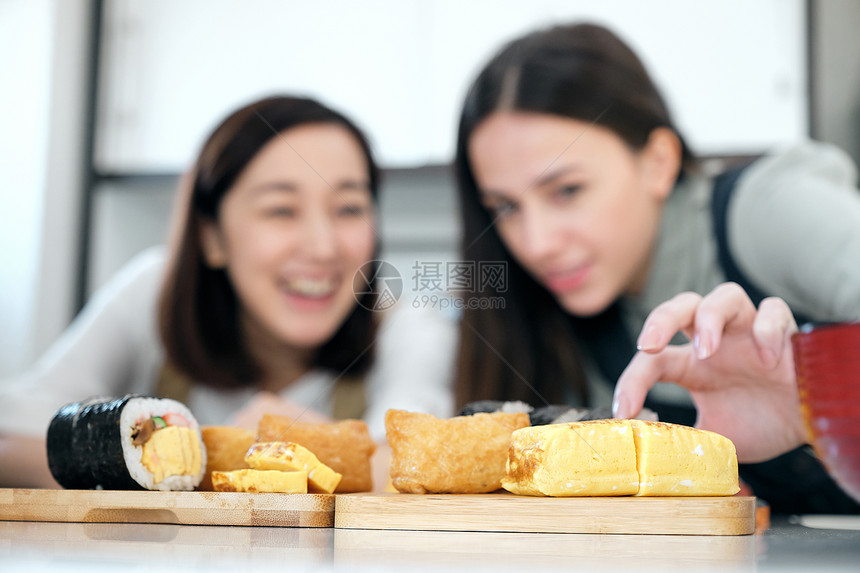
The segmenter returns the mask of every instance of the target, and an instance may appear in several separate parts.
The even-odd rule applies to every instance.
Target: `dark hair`
[[[339,113],[311,99],[277,96],[262,99],[238,109],[218,125],[203,145],[189,178],[181,184],[173,247],[159,299],[159,327],[169,363],[196,382],[216,387],[241,387],[255,384],[262,374],[259,366],[247,352],[240,332],[237,297],[225,271],[211,268],[204,261],[200,238],[201,223],[206,220],[216,220],[222,200],[244,169],[269,141],[285,130],[308,123],[336,124],[345,128],[356,138],[366,157],[372,197],[376,201],[379,184],[379,173],[365,136],[351,121]],[[320,348],[315,357],[315,366],[333,369],[346,374],[362,374],[370,365],[374,355],[367,349],[376,332],[373,293],[367,293],[333,337]]]
[[[588,403],[588,390],[581,359],[582,353],[574,332],[576,317],[570,317],[544,287],[527,274],[510,254],[495,229],[491,215],[481,204],[468,153],[469,138],[480,123],[497,110],[525,111],[563,116],[609,128],[633,150],[641,150],[656,127],[672,128],[681,141],[683,170],[693,169],[696,160],[675,128],[665,103],[637,55],[608,29],[587,23],[538,30],[508,44],[483,68],[466,96],[459,123],[455,168],[458,181],[462,222],[463,259],[467,260],[507,262],[508,273],[507,288],[503,293],[491,289],[469,294],[467,298],[502,297],[505,305],[481,304],[481,300],[467,301],[461,325],[461,344],[457,364],[456,399],[459,404],[481,399],[522,400],[531,403]]]

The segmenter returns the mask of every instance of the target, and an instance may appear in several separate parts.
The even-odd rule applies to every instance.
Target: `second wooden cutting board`
[[[720,497],[606,497],[552,498],[517,496],[510,494],[451,495],[447,494],[416,495],[392,493],[378,494],[344,494],[336,496],[335,528],[391,529],[441,531],[488,531],[511,532],[717,535],[747,535],[755,532],[755,498],[744,496]]]

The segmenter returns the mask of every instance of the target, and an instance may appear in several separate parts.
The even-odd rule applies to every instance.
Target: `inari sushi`
[[[206,452],[199,425],[187,407],[174,400],[131,395],[118,398],[99,398],[66,405],[57,412],[49,425],[47,437],[47,451],[50,470],[57,482],[66,489],[116,489],[193,490],[203,479],[206,467]]]

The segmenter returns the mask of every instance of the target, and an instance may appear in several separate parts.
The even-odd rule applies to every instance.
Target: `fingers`
[[[696,312],[694,342],[697,358],[704,359],[710,357],[718,349],[724,333],[729,332],[743,332],[751,330],[762,362],[768,368],[774,368],[781,361],[791,335],[798,330],[792,314],[787,304],[781,299],[774,297],[764,299],[757,310],[744,290],[736,283],[726,283],[719,286],[703,299]]]
[[[783,358],[786,348],[790,346],[790,338],[797,330],[797,326],[791,311],[787,304],[780,298],[771,297],[763,300],[760,304],[753,326],[753,335],[763,364],[770,369],[775,368]]]
[[[690,354],[688,345],[683,346],[670,346],[665,348],[658,354],[649,353],[641,351],[636,354],[617,381],[613,401],[613,415],[617,418],[627,418],[636,416],[642,409],[647,394],[656,382],[663,380],[683,380],[688,367]]]
[[[771,370],[781,363],[790,344],[790,337],[798,329],[787,303],[778,298],[766,298],[756,309],[746,292],[736,283],[724,283],[704,297],[694,293],[683,293],[657,307],[648,317],[638,340],[639,351],[617,382],[612,413],[617,417],[635,416],[642,408],[646,395],[656,382],[662,380],[683,381],[691,366],[714,355],[719,348],[724,336],[743,337],[740,343],[754,343],[762,366]],[[692,346],[667,346],[678,331],[685,333],[692,341]]]
[[[638,349],[644,352],[651,353],[659,352],[666,347],[677,332],[683,331],[690,337],[689,333],[694,322],[696,311],[703,298],[696,293],[686,292],[678,295],[656,307],[649,315],[645,322],[637,343]]]
[[[656,353],[666,347],[677,332],[683,332],[693,343],[697,356],[701,359],[705,359],[712,355],[719,346],[723,331],[727,328],[745,328],[751,324],[755,316],[755,308],[744,290],[735,283],[723,283],[705,297],[691,292],[682,293],[655,308],[646,320],[638,341],[638,349],[650,353]]]
[[[749,297],[742,287],[735,283],[725,283],[718,286],[704,298],[696,311],[695,320],[695,330],[693,342],[697,358],[702,360],[710,357],[719,347],[724,331],[731,330],[742,330],[750,327],[756,317],[756,310]]]

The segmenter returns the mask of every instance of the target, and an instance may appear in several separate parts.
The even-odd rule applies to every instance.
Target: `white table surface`
[[[831,530],[834,525],[860,528],[860,516],[841,523],[820,518],[805,520],[816,527],[803,526],[798,519],[777,519],[765,534],[748,536],[693,536],[387,531],[330,529],[79,523],[0,522],[0,571],[78,571],[92,573],[103,571],[305,571],[514,571],[521,572],[572,571],[860,571],[860,530]]]

